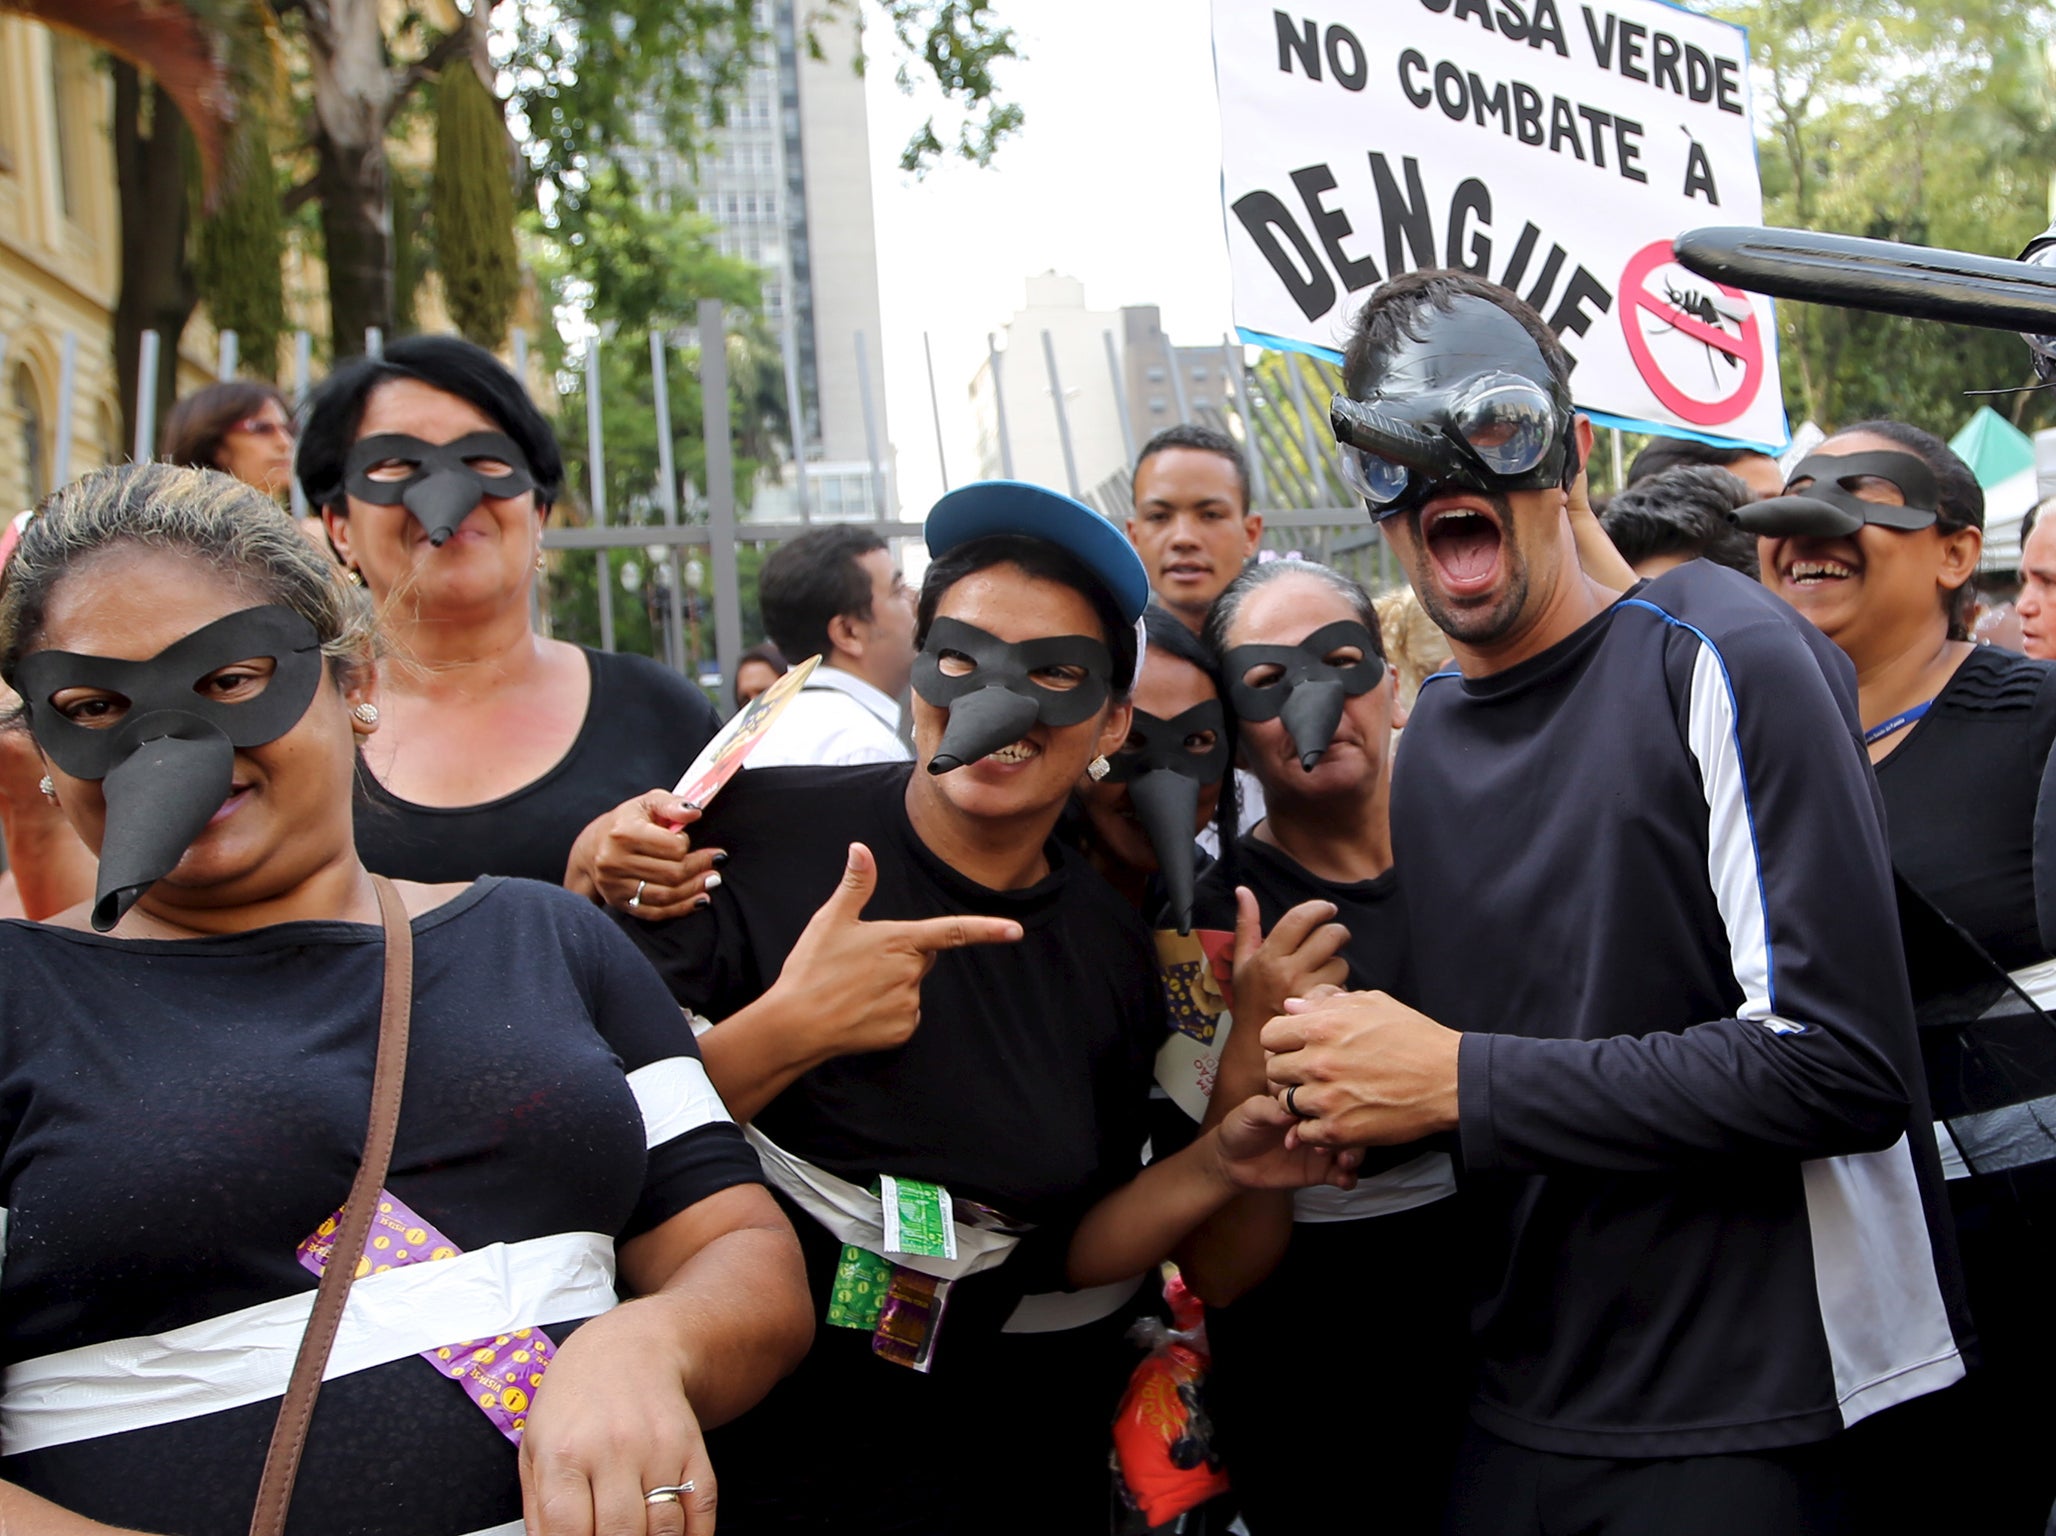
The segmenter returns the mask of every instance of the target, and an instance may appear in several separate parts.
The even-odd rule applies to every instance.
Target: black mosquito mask
[[[1207,700],[1167,719],[1134,709],[1128,742],[1111,759],[1107,782],[1127,784],[1132,805],[1155,853],[1171,913],[1180,934],[1190,933],[1195,882],[1195,831],[1201,790],[1222,780],[1230,763],[1225,714],[1219,700]],[[1190,743],[1209,734],[1213,740],[1202,750],[1195,750]]]
[[[1368,630],[1356,620],[1342,620],[1318,628],[1297,645],[1242,644],[1227,651],[1223,660],[1231,701],[1241,722],[1260,722],[1280,717],[1306,772],[1311,773],[1331,741],[1348,698],[1363,695],[1378,684],[1385,670]],[[1325,659],[1330,653],[1347,646],[1361,652],[1355,662],[1336,664]],[[1260,683],[1249,682],[1250,674],[1272,665],[1281,669],[1278,675]]]
[[[500,498],[513,497],[536,486],[528,460],[514,440],[498,432],[476,432],[446,444],[433,444],[405,434],[378,434],[354,443],[345,460],[345,487],[350,495],[372,505],[403,505],[423,526],[432,545],[440,547],[487,495]],[[385,463],[411,466],[411,473],[399,479],[373,478],[369,471]],[[481,466],[504,465],[497,473]]]
[[[1367,501],[1375,520],[1420,507],[1441,484],[1492,494],[1570,485],[1578,472],[1572,403],[1566,388],[1555,380],[1537,342],[1515,318],[1486,299],[1462,294],[1448,311],[1429,306],[1413,322],[1421,339],[1403,334],[1397,347],[1372,361],[1364,400],[1338,395],[1331,402],[1331,427],[1338,442],[1343,479]]]
[[[945,617],[933,621],[912,672],[912,686],[923,700],[950,713],[947,727],[927,770],[938,775],[976,761],[1020,739],[1036,723],[1062,728],[1088,720],[1104,706],[1110,694],[1113,658],[1103,642],[1079,635],[1058,636],[1011,644],[969,624]],[[1082,668],[1086,674],[1074,687],[1054,689],[1036,680],[1035,673],[1058,665]],[[944,673],[939,662],[945,652],[969,659],[972,669],[956,676]]]
[[[92,924],[100,933],[111,929],[149,886],[172,870],[232,791],[234,751],[270,743],[293,728],[306,712],[323,675],[319,637],[306,618],[282,606],[243,609],[203,627],[143,662],[45,650],[19,660],[12,681],[24,699],[33,736],[48,757],[73,778],[102,781],[106,811]],[[275,669],[261,692],[246,701],[230,702],[205,697],[198,685],[224,667],[260,658],[272,659]],[[98,728],[61,713],[49,700],[62,690],[96,689],[127,701],[118,723]]]
[[[1850,537],[1867,523],[1902,531],[1923,529],[1938,522],[1938,491],[1932,469],[1915,454],[1893,451],[1875,451],[1841,455],[1812,453],[1796,466],[1787,480],[1812,482],[1781,496],[1745,505],[1731,515],[1740,528],[1763,537]],[[1865,478],[1880,478],[1898,487],[1905,499],[1904,505],[1875,502],[1855,494],[1855,484]]]

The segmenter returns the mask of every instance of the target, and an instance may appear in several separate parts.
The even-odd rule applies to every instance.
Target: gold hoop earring
[[[362,588],[365,584],[361,571],[353,565],[346,568],[345,573],[347,581],[354,586]]]
[[[545,549],[539,545],[536,552],[534,567],[538,574],[545,574],[547,570],[546,555]]]

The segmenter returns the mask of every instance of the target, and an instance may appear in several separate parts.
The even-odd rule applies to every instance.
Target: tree
[[[1750,27],[1754,84],[1768,128],[1761,152],[1767,223],[2012,256],[2047,223],[2049,178],[2056,161],[2056,109],[2048,53],[2056,22],[2052,0],[1953,0],[1946,8],[1897,0],[1757,0],[1708,8]],[[1829,425],[1889,415],[1948,434],[1972,406],[1965,393],[2030,384],[2025,349],[2010,334],[1792,303],[1777,306],[1788,412]],[[1997,403],[2019,422],[2036,426],[2056,418],[2047,396],[2018,388]]]
[[[498,102],[479,70],[459,60],[444,68],[439,84],[436,156],[431,196],[432,231],[445,299],[457,328],[468,339],[492,349],[504,344],[520,290],[510,149]]]

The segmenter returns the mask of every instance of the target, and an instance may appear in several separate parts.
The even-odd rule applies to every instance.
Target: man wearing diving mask
[[[1570,358],[1528,305],[1469,273],[1415,273],[1381,287],[1355,321],[1334,421],[1346,460],[1459,664],[1421,690],[1394,782],[1393,859],[1403,869],[1418,1011],[1378,992],[1306,1002],[1264,1028],[1270,1075],[1317,1145],[1389,1145],[1454,1132],[1469,1179],[1464,1201],[1477,1243],[1479,1381],[1448,1528],[1461,1533],[1528,1533],[1562,1523],[1602,1532],[1835,1531],[1843,1468],[1825,1443],[1862,1418],[1960,1379],[1965,1323],[1952,1254],[1929,1243],[1942,1203],[1932,1140],[1908,1136],[1927,1119],[1881,816],[1855,730],[1854,683],[1845,659],[1774,597],[1734,572],[1693,561],[1619,597],[1580,570],[1565,494],[1591,436],[1570,406]]]

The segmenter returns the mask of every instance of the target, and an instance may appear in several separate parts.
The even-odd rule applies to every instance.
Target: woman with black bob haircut
[[[318,1282],[363,1157],[373,1081],[389,1082],[381,1007],[395,984],[409,1018],[393,1142],[308,1432],[290,1510],[298,1536],[590,1536],[594,1530],[710,1536],[716,1492],[701,1429],[746,1410],[805,1350],[810,1318],[797,1246],[660,982],[599,911],[555,886],[492,878],[452,886],[376,881],[356,854],[349,789],[358,746],[382,727],[369,605],[259,492],[214,472],[153,464],[96,471],[45,501],[0,582],[0,662],[47,764],[43,786],[100,860],[96,897],[43,923],[0,922],[0,1195],[7,1251],[0,1272],[0,1528],[32,1536],[123,1530],[202,1536],[246,1528]],[[412,936],[412,982],[386,977],[387,934]]]
[[[1106,1525],[1104,1464],[1039,1470],[1025,1489],[1011,1475],[1022,1459],[1105,1442],[1105,1383],[1018,1365],[1001,1334],[1069,1329],[1111,1315],[1184,1235],[1243,1188],[1350,1182],[1353,1164],[1284,1147],[1289,1118],[1271,1098],[1255,1095],[1184,1152],[1141,1169],[1152,1060],[1164,1037],[1164,1007],[1149,932],[1134,911],[1053,832],[1075,786],[1127,740],[1146,574],[1125,537],[1086,506],[1038,487],[988,481],[946,495],[926,521],[931,563],[918,606],[913,763],[752,770],[727,786],[703,827],[743,863],[781,878],[725,881],[703,914],[652,926],[625,920],[689,1011],[713,1024],[700,1036],[712,1078],[749,1132],[799,1229],[823,1325],[801,1370],[713,1447],[728,1476],[723,1532],[1085,1531]]]
[[[309,502],[320,508],[339,558],[375,599],[390,658],[384,680],[385,730],[365,748],[357,780],[359,845],[369,867],[392,876],[442,882],[491,873],[542,879],[653,918],[691,910],[719,853],[688,850],[689,809],[669,791],[718,727],[711,705],[691,683],[646,658],[597,652],[535,634],[530,617],[544,521],[563,485],[564,465],[553,433],[517,378],[487,351],[452,336],[395,340],[381,355],[343,364],[313,395],[296,465]]]
[[[2041,1531],[2056,1491],[2047,1445],[2056,1434],[2056,1329],[2042,1287],[2056,1262],[2056,1136],[2042,1107],[2056,1090],[2056,1023],[2056,790],[2056,666],[1969,640],[1985,507],[1972,471],[1939,437],[1898,421],[1867,421],[1834,433],[1791,471],[1786,496],[1741,508],[1737,519],[1758,537],[1763,581],[1835,642],[1855,666],[1862,733],[1882,793],[1935,1124],[1983,1366],[1958,1385],[1875,1416],[1850,1437],[1872,1474],[1859,1479],[1852,1529],[1910,1529],[1930,1519],[1977,1531]],[[1970,1476],[1908,1473],[1918,1468],[1976,1468]]]

